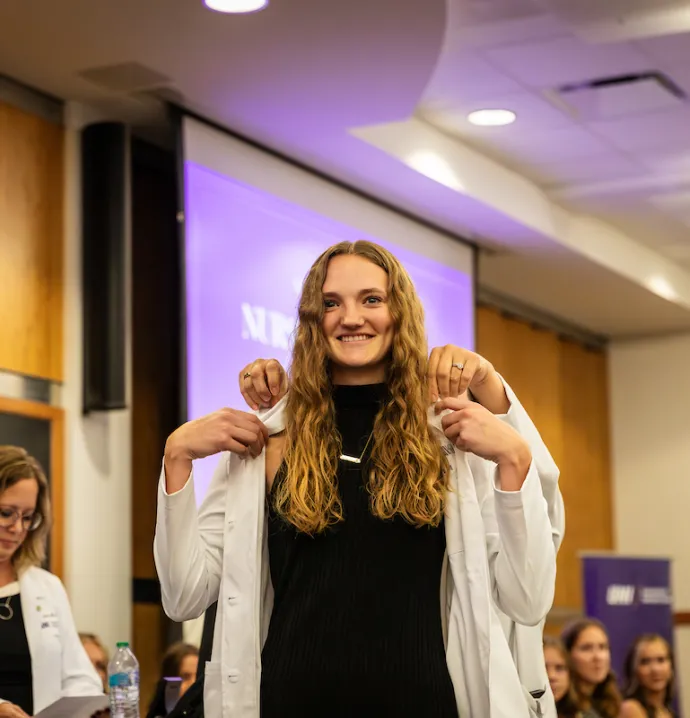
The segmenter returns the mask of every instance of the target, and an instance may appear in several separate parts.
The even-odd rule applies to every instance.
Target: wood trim
[[[690,625],[690,611],[681,611],[679,612],[674,612],[673,616],[674,626],[686,626]]]
[[[64,575],[64,468],[65,464],[64,445],[64,410],[57,407],[21,399],[15,399],[0,397],[0,412],[14,414],[49,421],[51,434],[51,464],[50,468],[51,486],[51,501],[53,517],[53,525],[51,530],[50,553],[51,572],[62,579]]]

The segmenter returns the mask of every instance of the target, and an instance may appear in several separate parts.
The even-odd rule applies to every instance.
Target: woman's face
[[[608,638],[604,631],[597,626],[589,626],[581,632],[571,650],[571,660],[574,673],[581,682],[595,686],[603,682],[610,672],[610,652]]]
[[[28,527],[36,509],[39,488],[36,480],[32,478],[20,480],[5,490],[0,496],[0,565],[10,561],[25,540],[28,533]]]
[[[554,697],[556,701],[560,700],[567,693],[570,686],[570,676],[566,660],[559,650],[551,645],[544,648],[544,654],[546,669],[549,681]]]
[[[665,642],[658,640],[641,643],[638,648],[636,673],[638,681],[643,688],[652,692],[661,692],[665,691],[672,676],[672,667],[669,652]]]
[[[183,658],[180,667],[180,677],[182,680],[180,687],[180,698],[189,689],[196,679],[198,664],[198,655],[188,655]]]
[[[339,255],[330,260],[323,288],[324,310],[322,326],[333,368],[333,381],[338,384],[361,384],[376,383],[384,381],[394,334],[394,324],[388,305],[388,275],[383,269],[364,258],[356,255]]]

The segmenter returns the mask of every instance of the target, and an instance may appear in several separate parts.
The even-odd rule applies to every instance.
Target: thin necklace
[[[0,620],[7,621],[11,620],[14,615],[14,611],[10,603],[12,597],[10,596],[3,601],[5,602],[0,601]]]
[[[373,430],[369,436],[362,452],[359,457],[355,457],[342,453],[339,458],[344,461],[357,464],[361,464],[362,460],[370,442],[373,435]]]

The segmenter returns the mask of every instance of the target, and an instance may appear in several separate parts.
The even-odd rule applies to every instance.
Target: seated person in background
[[[571,673],[569,657],[561,641],[554,637],[545,637],[543,642],[544,648],[544,658],[551,689],[555,699],[558,718],[596,718],[596,714],[590,711],[582,711],[578,709],[576,695],[571,680]]]
[[[51,522],[51,515],[47,480],[38,462],[20,447],[0,446],[0,718],[24,718],[38,713],[62,697],[103,695],[102,685],[79,639],[63,585],[56,576],[40,568],[45,558],[45,545]]]
[[[615,675],[611,668],[611,659],[608,635],[604,626],[600,621],[592,618],[583,618],[572,623],[563,630],[561,637],[570,660],[572,681],[577,707],[589,718],[619,718],[622,700]]]
[[[107,692],[108,688],[108,674],[107,670],[109,659],[108,653],[99,638],[95,634],[89,633],[80,633],[79,637],[90,660],[97,672],[103,684],[104,691]]]
[[[178,700],[183,696],[196,679],[199,659],[199,649],[191,644],[180,642],[172,645],[167,651],[162,661],[162,674],[157,687],[156,693],[149,707],[147,718],[159,718],[168,715],[165,703],[165,696],[166,678],[181,678]]]
[[[672,651],[667,641],[659,634],[643,634],[637,638],[629,650],[624,663],[625,697],[620,714],[621,718],[676,718],[673,710],[675,665]]]

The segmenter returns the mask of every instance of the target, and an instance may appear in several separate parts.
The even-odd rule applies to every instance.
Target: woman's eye
[[[336,305],[335,301],[330,299],[326,299],[325,301],[324,299],[324,307],[328,309],[331,308],[335,307]]]
[[[383,300],[379,297],[373,296],[370,296],[364,301],[369,304],[374,304],[379,303]]]

